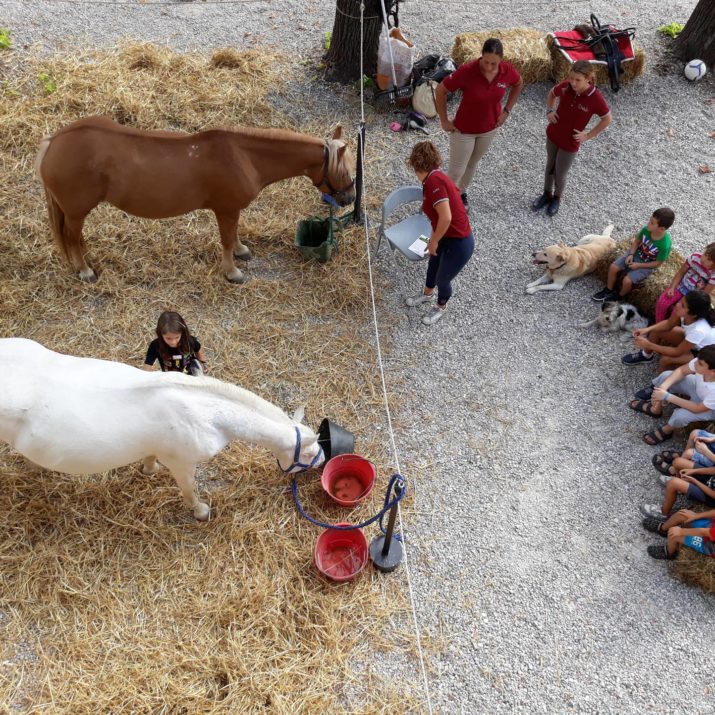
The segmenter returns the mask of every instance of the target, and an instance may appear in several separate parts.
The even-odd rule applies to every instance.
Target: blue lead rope
[[[383,508],[377,514],[365,521],[356,525],[343,526],[330,524],[318,521],[307,514],[304,510],[299,500],[297,492],[297,481],[294,476],[291,486],[293,498],[297,509],[300,515],[313,524],[322,528],[346,531],[363,528],[379,520],[379,526],[383,534],[387,534],[382,522],[385,514],[396,504],[403,499],[407,491],[406,483],[403,477],[398,473],[394,473],[389,482],[386,490]],[[402,541],[402,536],[397,534],[393,534],[395,539]],[[390,498],[394,488],[394,498]]]

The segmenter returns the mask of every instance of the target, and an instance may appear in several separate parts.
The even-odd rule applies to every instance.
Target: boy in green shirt
[[[606,287],[593,295],[592,299],[598,302],[617,300],[625,297],[632,289],[634,285],[643,281],[668,258],[671,250],[671,238],[668,230],[674,222],[675,216],[672,209],[665,207],[655,210],[649,221],[631,242],[629,252],[612,263],[609,268]],[[620,294],[614,290],[618,276],[621,271],[625,271],[620,290]]]

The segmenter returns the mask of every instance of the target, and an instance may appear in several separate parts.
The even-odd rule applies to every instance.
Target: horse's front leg
[[[196,464],[186,464],[173,463],[170,465],[166,465],[170,471],[181,491],[186,505],[191,508],[196,519],[204,521],[208,520],[210,515],[210,509],[207,504],[199,500],[196,488],[195,478]]]
[[[237,242],[237,232],[239,212],[232,214],[215,212],[216,217],[219,230],[222,247],[222,255],[221,268],[223,273],[227,280],[234,283],[242,283],[246,280],[244,275],[236,266],[234,262],[234,252],[238,251]],[[246,246],[240,245],[246,250]]]

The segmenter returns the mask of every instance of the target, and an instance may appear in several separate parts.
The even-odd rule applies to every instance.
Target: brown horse
[[[107,117],[90,117],[74,122],[42,140],[35,164],[36,172],[44,184],[51,227],[55,240],[81,280],[94,282],[98,277],[85,261],[82,229],[86,217],[100,202],[105,201],[130,214],[147,218],[163,218],[181,215],[197,209],[209,209],[216,215],[222,246],[222,271],[229,282],[244,282],[244,275],[235,265],[234,256],[246,260],[251,258],[250,250],[239,240],[237,233],[240,211],[251,203],[265,186],[290,177],[307,176],[319,190],[330,195],[341,207],[353,203],[355,196],[353,175],[354,163],[338,128],[330,141],[286,130],[243,128],[232,130],[210,130],[190,135],[178,132],[144,131],[117,124]]]

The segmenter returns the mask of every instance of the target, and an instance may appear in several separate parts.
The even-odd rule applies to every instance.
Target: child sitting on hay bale
[[[690,255],[683,263],[666,290],[661,294],[656,303],[655,310],[655,321],[659,322],[666,319],[673,306],[684,296],[694,290],[700,290],[709,295],[715,285],[715,243],[710,243],[702,253],[696,252]]]
[[[670,318],[633,332],[635,345],[641,350],[622,356],[623,364],[631,366],[652,361],[657,353],[660,357],[659,371],[672,370],[690,361],[694,351],[715,343],[715,312],[712,307],[709,295],[701,291],[692,291],[679,301]],[[631,403],[633,409],[650,414],[652,413],[644,409],[643,402],[635,405]],[[647,387],[643,392],[648,394],[641,398],[644,402],[651,397]]]
[[[655,210],[648,222],[634,238],[627,253],[615,260],[609,267],[606,287],[593,295],[592,299],[598,302],[617,300],[629,294],[635,285],[645,280],[668,258],[672,245],[671,238],[668,230],[673,224],[675,215],[672,209],[665,207]],[[625,272],[619,292],[614,289],[621,272]]]
[[[647,444],[654,446],[672,438],[675,429],[686,426],[692,422],[711,421],[715,419],[715,344],[701,349],[697,358],[673,371],[663,372],[652,380],[653,387],[649,407],[639,410],[656,418],[663,413],[663,401],[676,407],[667,423],[643,435],[643,439]],[[686,396],[680,396],[670,392],[671,387]],[[642,395],[649,387],[636,394]]]
[[[648,530],[667,538],[666,544],[648,545],[647,552],[651,557],[661,560],[671,560],[675,559],[681,546],[686,545],[709,556],[715,556],[715,510],[698,513],[688,510],[681,510],[664,521],[647,517],[643,521],[643,526]]]

